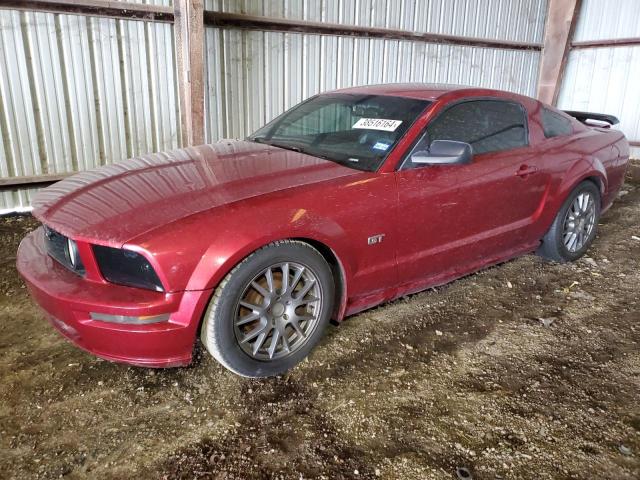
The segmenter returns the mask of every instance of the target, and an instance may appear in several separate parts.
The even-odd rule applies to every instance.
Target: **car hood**
[[[176,150],[171,152],[145,155],[107,166],[74,175],[41,191],[33,201],[33,215],[52,228],[69,237],[114,246],[120,246],[138,235],[193,214],[256,196],[355,174],[359,172],[313,156],[246,141],[223,141],[218,143]]]

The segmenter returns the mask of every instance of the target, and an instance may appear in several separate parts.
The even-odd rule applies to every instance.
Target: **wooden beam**
[[[175,24],[174,29],[178,75],[178,84],[182,146],[200,145],[204,143],[204,58],[203,54],[204,42],[203,0],[174,0],[174,12]]]
[[[635,37],[633,38],[625,38],[615,39],[601,40],[585,41],[573,42],[571,46],[574,49],[582,49],[589,48],[608,47],[631,46],[636,46],[640,45],[640,37]]]
[[[173,22],[173,9],[169,7],[127,2],[102,0],[85,0],[81,1],[67,0],[0,0],[0,9],[7,9],[56,13],[137,20],[160,22]]]
[[[544,44],[540,61],[537,96],[540,101],[551,104],[556,104],[571,44],[581,5],[581,0],[550,0],[545,28]]]
[[[34,176],[20,176],[0,178],[0,189],[8,189],[14,187],[28,185],[34,185],[52,183],[59,181],[73,174],[74,173],[64,173],[60,174],[54,174]]]
[[[382,28],[367,27],[286,19],[211,11],[204,11],[204,23],[208,26],[223,28],[236,28],[266,31],[273,31],[357,37],[395,39],[426,42],[431,43],[493,48],[519,50],[541,50],[543,45],[536,43],[520,42],[437,34],[412,32]]]

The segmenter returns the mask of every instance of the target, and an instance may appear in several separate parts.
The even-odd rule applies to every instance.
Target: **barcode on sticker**
[[[353,125],[352,129],[367,129],[387,131],[395,131],[402,122],[403,121],[397,120],[384,119],[372,118],[361,118]]]

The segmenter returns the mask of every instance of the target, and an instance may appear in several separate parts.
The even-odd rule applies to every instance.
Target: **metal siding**
[[[574,41],[583,41],[604,40],[634,37],[640,37],[640,2],[636,0],[583,0],[583,2],[574,37]]]
[[[640,103],[640,90],[636,87],[640,76],[640,46],[594,48],[573,50],[570,54],[558,101],[559,108],[608,113],[618,116],[621,121],[619,127],[631,141],[640,141],[640,112],[637,107]],[[615,2],[615,7],[609,0],[584,0],[582,5],[574,40],[579,41],[602,40],[640,36],[640,8],[637,0],[622,0]],[[632,148],[632,157],[640,159],[640,148]]]
[[[0,12],[0,172],[3,177],[63,173],[89,169],[145,153],[172,149],[179,146],[179,120],[177,99],[173,26],[168,24],[35,12],[4,11]],[[36,188],[20,188],[0,193],[0,212],[27,207]],[[159,5],[172,5],[167,1],[153,1]]]
[[[171,0],[114,0],[117,1],[121,1],[125,2],[130,3],[149,4],[159,6],[165,6],[169,7],[173,6],[173,1]]]
[[[414,82],[468,84],[502,89],[535,96],[539,52],[490,49],[473,47],[429,44],[422,42],[286,33],[206,28],[206,140],[210,142],[223,138],[242,138],[287,109],[306,98],[320,92],[355,85],[395,82]]]
[[[535,96],[539,57],[539,52],[516,51],[430,44],[421,42],[318,35],[207,28],[205,34],[206,51],[205,62],[205,139],[210,142],[223,138],[242,138],[295,104],[319,92],[350,86],[391,82],[431,82],[464,84],[493,87]],[[205,9],[209,10],[289,19],[456,35],[528,42],[542,42],[547,0],[490,0],[483,2],[471,0],[277,0],[205,0]]]
[[[620,118],[620,128],[630,140],[640,141],[640,113],[637,108],[640,103],[640,90],[636,87],[640,76],[640,46],[620,47],[593,48],[573,50],[570,54],[558,101],[559,108],[610,113]],[[613,5],[609,0],[583,0],[573,41],[606,40],[630,37],[640,37],[640,10],[637,0],[619,0]],[[640,148],[631,148],[632,157],[640,158]]]
[[[395,29],[421,32],[436,33],[528,42],[542,42],[547,0],[342,0],[272,0],[268,1],[256,0],[205,0],[205,9],[210,10],[289,19]]]
[[[640,46],[627,47],[599,48],[574,50],[570,54],[558,101],[559,108],[614,114],[622,121],[618,127],[623,131],[629,140],[640,141],[640,113],[637,108],[640,103],[640,90],[636,87],[640,76]],[[640,149],[633,148],[633,156],[637,159],[640,155]]]

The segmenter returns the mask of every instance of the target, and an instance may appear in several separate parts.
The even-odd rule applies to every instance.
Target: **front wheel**
[[[305,358],[320,339],[330,319],[334,301],[334,284],[330,267],[322,255],[309,244],[298,241],[279,241],[263,247],[247,257],[230,272],[217,288],[206,312],[201,331],[202,342],[215,359],[231,371],[246,377],[263,377],[277,375],[291,368]]]
[[[576,260],[584,255],[596,236],[598,221],[600,216],[601,200],[600,193],[596,185],[589,181],[584,181],[577,186],[569,196],[562,206],[549,230],[545,235],[537,253],[547,259],[560,262],[567,262]]]

